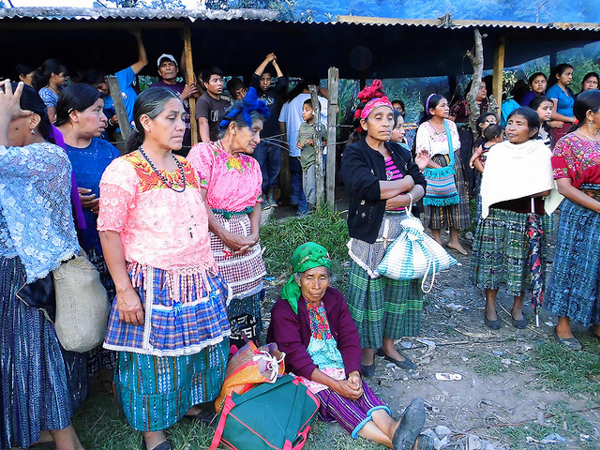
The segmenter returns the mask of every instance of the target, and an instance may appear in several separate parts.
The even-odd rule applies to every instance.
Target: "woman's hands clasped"
[[[332,388],[335,392],[342,396],[351,400],[358,400],[362,396],[363,392],[362,379],[358,371],[354,371],[349,374],[347,380],[341,380],[336,383]]]

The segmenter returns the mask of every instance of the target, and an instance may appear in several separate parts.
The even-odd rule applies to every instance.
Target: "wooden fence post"
[[[316,151],[315,171],[316,175],[316,206],[320,207],[324,201],[323,163],[323,154],[322,135],[323,137],[322,129],[323,125],[321,122],[321,108],[317,93],[317,89],[315,85],[309,85],[309,89],[313,110],[314,123],[317,131],[316,141],[314,144]]]
[[[499,108],[497,113],[499,118],[501,117],[502,100],[503,82],[503,76],[505,56],[505,38],[502,36],[496,46],[494,55],[493,68],[493,93],[495,98],[498,103]]]
[[[114,75],[106,76],[107,83],[109,87],[111,97],[112,97],[119,124],[119,126],[124,143],[126,143],[132,132],[132,130],[128,115],[125,107],[121,89],[118,80]]]
[[[184,75],[186,84],[196,83],[196,78],[194,73],[194,69],[192,56],[191,35],[191,31],[187,23],[185,24],[183,29],[184,49],[186,68],[186,72]],[[190,121],[191,143],[192,146],[198,142],[198,125],[195,117],[196,107],[196,99],[192,96],[188,98],[189,106]]]
[[[328,88],[329,92],[328,105],[327,136],[327,145],[328,151],[326,163],[326,174],[325,178],[326,184],[326,204],[333,209],[335,200],[336,165],[337,155],[337,114],[339,109],[338,105],[339,91],[339,70],[335,67],[330,67],[328,71]]]

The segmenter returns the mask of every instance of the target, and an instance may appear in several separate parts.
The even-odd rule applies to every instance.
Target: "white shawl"
[[[487,218],[490,206],[500,202],[526,197],[546,191],[551,189],[551,194],[545,200],[545,212],[549,215],[554,211],[562,199],[556,188],[551,163],[551,152],[541,140],[534,139],[521,144],[513,144],[507,141],[492,146],[488,153],[481,185],[482,207],[482,218]]]

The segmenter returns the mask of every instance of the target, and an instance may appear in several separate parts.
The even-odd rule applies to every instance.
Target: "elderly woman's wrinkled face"
[[[254,120],[251,128],[247,126],[239,128],[234,124],[229,131],[233,136],[232,148],[234,152],[243,152],[251,155],[260,141],[260,133],[263,128],[263,122],[260,120]]]
[[[516,144],[520,144],[526,142],[538,132],[538,129],[536,128],[531,129],[528,122],[527,118],[519,114],[513,114],[508,120],[507,125],[505,129],[505,133],[507,138],[511,143]]]
[[[326,290],[330,284],[329,270],[325,267],[321,266],[303,272],[298,283],[300,287],[302,295],[309,303],[318,305]]]
[[[366,120],[361,120],[361,127],[365,130],[370,138],[380,141],[389,141],[394,125],[394,117],[392,108],[383,106],[382,106],[372,110]]]

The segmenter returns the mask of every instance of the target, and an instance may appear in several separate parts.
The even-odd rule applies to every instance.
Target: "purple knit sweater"
[[[311,335],[308,312],[305,299],[301,297],[298,302],[298,314],[294,313],[287,300],[278,299],[271,312],[271,321],[267,335],[267,342],[276,342],[280,350],[286,353],[285,361],[287,370],[310,380],[312,372],[317,368],[307,351]],[[361,348],[358,332],[350,314],[346,301],[341,293],[336,289],[329,287],[322,298],[332,335],[336,339],[345,367],[346,375],[354,371],[360,371]]]

